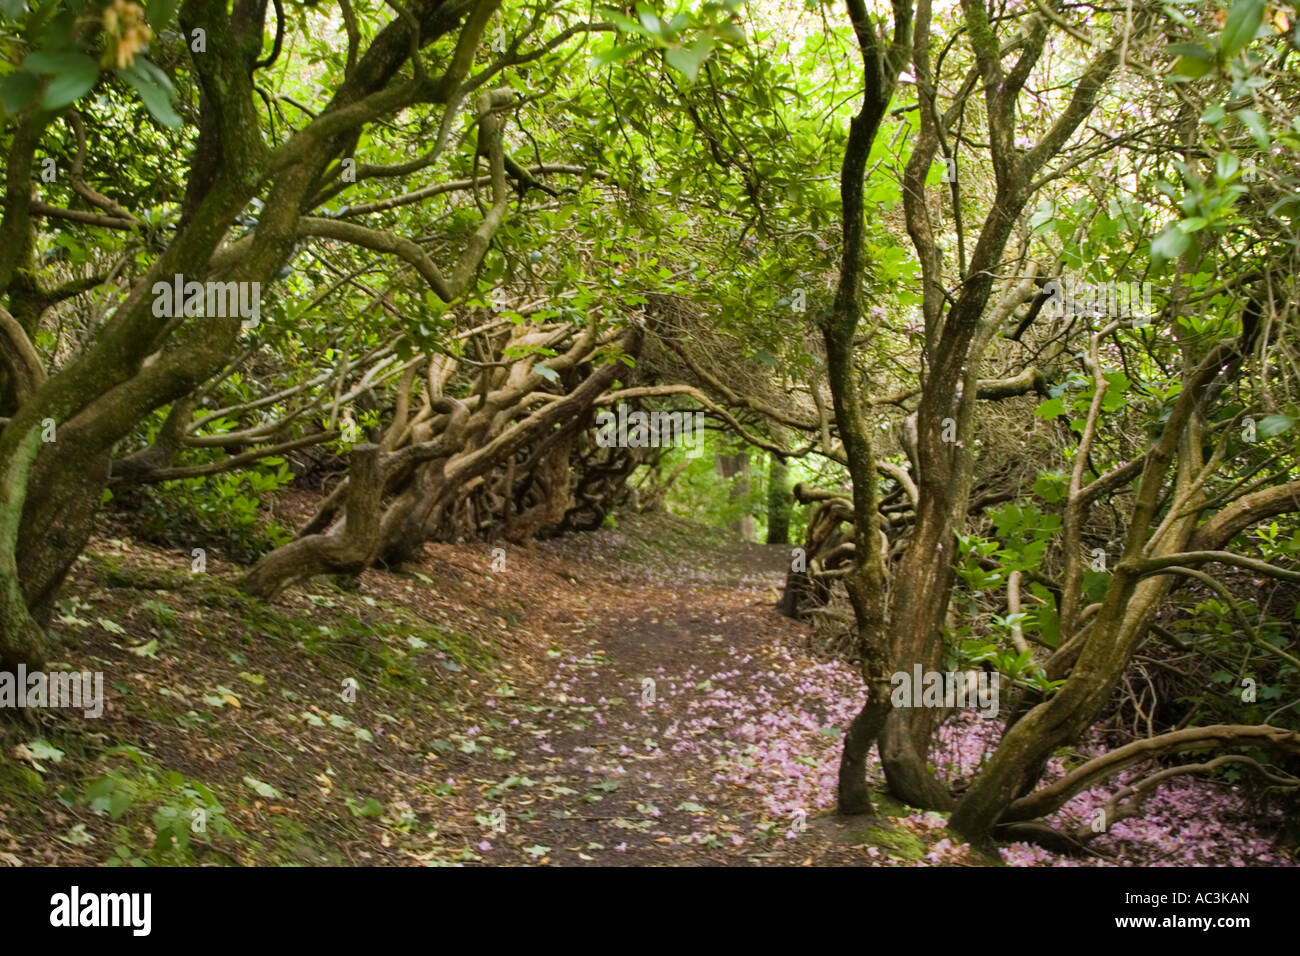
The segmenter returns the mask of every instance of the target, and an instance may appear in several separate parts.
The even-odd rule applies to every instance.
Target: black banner
[[[446,942],[470,932],[485,932],[484,945],[501,945],[506,933],[558,944],[578,933],[584,947],[700,927],[726,928],[729,944],[751,936],[767,944],[783,924],[805,938],[829,919],[847,915],[872,935],[965,932],[982,926],[989,934],[1068,931],[1070,940],[1140,936],[1147,941],[1197,934],[1223,942],[1260,930],[1280,931],[1288,920],[1282,912],[1295,897],[1295,877],[1286,869],[990,868],[951,867],[836,870],[807,868],[563,871],[548,868],[326,869],[0,869],[8,925],[20,932],[85,943],[97,938],[122,944],[338,945],[419,931]]]

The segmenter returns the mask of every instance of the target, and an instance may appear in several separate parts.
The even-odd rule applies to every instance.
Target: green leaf
[[[1232,6],[1227,15],[1223,32],[1219,40],[1219,51],[1225,59],[1230,58],[1243,49],[1254,37],[1262,21],[1266,5],[1266,0],[1238,0]]]
[[[1251,109],[1235,110],[1233,115],[1238,119],[1248,128],[1261,150],[1269,150],[1270,138],[1266,126],[1257,112]]]
[[[560,378],[557,372],[551,367],[540,364],[534,367],[534,371],[543,378],[554,384],[559,382]]]
[[[24,65],[39,72],[52,72],[33,65],[33,61],[43,64],[57,60],[59,64],[44,92],[41,103],[43,110],[56,111],[70,105],[90,90],[98,80],[99,68],[95,61],[84,54],[76,53],[43,54],[37,53],[28,57]]]
[[[715,25],[714,32],[725,42],[734,45],[744,45],[745,41],[745,34],[743,29],[739,24],[728,21]]]
[[[1112,412],[1126,404],[1125,393],[1129,388],[1130,383],[1127,377],[1121,372],[1111,372],[1104,375],[1108,383],[1108,388],[1103,398],[1102,407],[1103,411]]]
[[[361,817],[372,817],[381,816],[384,812],[384,805],[379,801],[373,797],[367,797],[363,805],[358,806],[352,798],[348,798],[347,803],[348,809],[354,816]]]
[[[1063,498],[1066,490],[1066,482],[1064,476],[1054,472],[1042,472],[1037,477],[1033,486],[1033,491],[1049,503],[1055,503]]]
[[[1065,413],[1066,409],[1062,398],[1058,397],[1043,402],[1034,410],[1037,416],[1046,420],[1051,420]]]
[[[1056,602],[1056,596],[1041,584],[1030,584],[1030,591],[1043,602],[1034,612],[1035,625],[1045,644],[1054,648],[1061,639],[1061,622],[1057,615]]]
[[[703,61],[703,57],[698,54],[694,48],[675,47],[668,50],[665,55],[666,60],[669,66],[686,76],[689,82],[693,84],[697,77],[699,68]]]
[[[37,739],[28,744],[28,750],[38,759],[45,760],[49,760],[56,763],[61,761],[64,756],[64,752],[53,746],[43,739]]]
[[[636,7],[637,17],[645,31],[652,36],[659,36],[662,31],[662,24],[657,15],[647,3],[637,2]]]
[[[1201,44],[1191,43],[1175,43],[1168,46],[1166,51],[1170,56],[1188,57],[1205,60],[1213,60],[1213,52]]]
[[[1210,71],[1212,64],[1208,62],[1188,57],[1182,57],[1176,62],[1174,70],[1176,74],[1193,79],[1203,76]]]
[[[1056,217],[1056,211],[1055,204],[1050,201],[1043,201],[1031,216],[1029,225],[1035,233],[1050,231],[1049,227],[1053,227]]]
[[[1241,166],[1238,159],[1233,153],[1222,153],[1216,157],[1215,170],[1216,178],[1224,181],[1231,180]]]
[[[590,59],[589,64],[592,68],[597,68],[611,63],[622,62],[638,52],[638,47],[634,44],[624,44],[620,45],[611,45],[597,50]]]
[[[7,114],[16,115],[30,107],[40,90],[40,81],[37,76],[29,72],[20,71],[0,79],[0,103]]]
[[[84,67],[85,62],[89,62],[94,66],[94,61],[84,54],[76,51],[53,52],[46,50],[38,50],[28,55],[23,62],[22,68],[43,75],[56,75],[62,72],[72,71]]]
[[[7,19],[17,20],[22,18],[26,11],[26,0],[0,0],[0,11]]]
[[[172,20],[179,6],[179,0],[145,0],[145,6],[147,17],[147,21],[152,28],[155,34]]]
[[[112,819],[118,819],[129,809],[133,801],[133,794],[124,787],[119,787],[113,791],[108,800],[108,811]]]
[[[169,128],[178,128],[182,123],[182,119],[172,106],[172,92],[170,82],[162,71],[142,57],[137,57],[135,62],[129,67],[115,70],[118,77],[135,89],[150,114],[160,123]],[[165,86],[157,82],[160,76]]]
[[[95,838],[87,832],[85,823],[77,824],[67,831],[67,833],[59,838],[70,845],[87,845],[95,843]]]
[[[1213,68],[1213,58],[1208,50],[1193,44],[1179,44],[1170,47],[1170,52],[1175,53],[1175,47],[1182,47],[1182,53],[1174,66],[1174,71],[1177,75],[1194,79],[1203,76]]]
[[[247,786],[259,795],[267,799],[283,798],[283,794],[274,787],[260,780],[251,776],[245,775],[242,780]]]
[[[1295,424],[1294,419],[1284,414],[1276,414],[1263,417],[1258,421],[1256,429],[1257,436],[1262,439],[1268,439],[1285,432]]]
[[[1186,251],[1191,245],[1191,238],[1189,234],[1178,228],[1176,223],[1167,224],[1156,238],[1152,241],[1151,250],[1153,258],[1166,261],[1176,259]]]

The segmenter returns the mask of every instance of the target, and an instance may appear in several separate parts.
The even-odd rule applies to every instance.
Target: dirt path
[[[798,670],[816,665],[792,659],[804,640],[803,628],[774,612],[773,603],[789,550],[739,545],[727,558],[748,568],[746,573],[706,572],[686,588],[671,585],[671,572],[657,585],[632,585],[628,580],[584,581],[575,611],[552,620],[554,643],[535,685],[491,702],[501,729],[467,728],[489,734],[491,746],[446,761],[456,786],[475,780],[482,802],[473,811],[483,835],[476,848],[486,864],[545,862],[563,865],[721,865],[872,862],[866,853],[827,839],[815,805],[830,796],[824,752],[838,747],[831,709],[844,703],[810,698]],[[812,738],[823,759],[795,753],[794,740]]]

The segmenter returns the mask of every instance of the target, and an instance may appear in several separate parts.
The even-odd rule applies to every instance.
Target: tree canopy
[[[1150,790],[1173,773],[1248,773],[1293,796],[1300,743],[1298,360],[1300,237],[1300,19],[1294,4],[1249,0],[1190,2],[719,0],[616,5],[488,0],[0,0],[0,147],[5,165],[0,250],[0,666],[45,665],[59,596],[97,528],[111,520],[176,551],[216,547],[240,565],[240,587],[265,602],[312,578],[408,565],[429,541],[525,542],[600,527],[615,511],[663,506],[738,528],[757,517],[778,543],[798,501],[784,608],[862,675],[862,705],[845,730],[836,804],[843,814],[873,813],[865,762],[877,747],[893,799],[949,814],[954,833],[982,848],[999,838],[1088,843],[1040,822],[1076,795],[1145,760],[1154,771],[1115,799],[1110,820],[1138,813]],[[915,671],[997,675],[1004,728],[988,759],[958,781],[936,775],[930,753],[951,708],[897,705],[897,675]],[[704,462],[648,437],[605,441],[600,415],[621,410],[679,428],[702,412]],[[1048,761],[1103,724],[1110,747],[1048,781]],[[1227,764],[1179,759],[1187,751],[1232,758]],[[296,521],[270,507],[297,494]]]

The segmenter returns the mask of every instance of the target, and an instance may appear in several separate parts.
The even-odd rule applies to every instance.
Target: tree
[[[1019,338],[1053,298],[1021,216],[1035,193],[1087,161],[1092,147],[1075,139],[1123,59],[1152,56],[1136,38],[1149,36],[1152,12],[1136,8],[1098,53],[1096,41],[1046,6],[1023,13],[1001,40],[981,3],[963,3],[963,25],[973,62],[951,102],[941,109],[932,63],[931,11],[924,1],[916,6],[912,54],[920,129],[903,177],[907,225],[922,270],[923,368],[916,418],[916,520],[900,565],[889,581],[870,431],[854,366],[854,341],[864,269],[861,253],[862,177],[889,98],[878,76],[884,38],[851,3],[849,9],[867,70],[865,106],[852,121],[842,180],[844,253],[836,304],[825,331],[837,422],[854,479],[855,567],[848,584],[857,618],[858,645],[870,697],[846,736],[840,783],[840,809],[851,814],[871,810],[863,776],[865,753],[877,739],[892,792],[913,804],[948,809],[954,799],[925,767],[934,711],[890,708],[889,673],[937,666],[944,656],[943,628],[959,552],[958,532],[968,516],[975,454],[971,439],[980,394],[1002,398],[1040,383],[1038,373],[1027,366],[1005,383],[982,385],[979,377],[986,352],[999,331]],[[1049,680],[1064,682],[1044,700],[1013,718],[1002,744],[956,806],[952,826],[968,838],[983,842],[998,824],[1042,812],[1048,801],[1028,795],[1054,749],[1076,738],[1096,719],[1169,589],[1168,578],[1150,579],[1173,565],[1214,560],[1183,549],[1200,539],[1222,546],[1250,521],[1240,516],[1267,501],[1265,518],[1293,505],[1289,481],[1237,512],[1237,520],[1197,520],[1216,499],[1203,488],[1227,448],[1202,452],[1207,416],[1222,392],[1226,374],[1237,375],[1253,341],[1230,336],[1210,345],[1186,330],[1185,293],[1177,285],[1160,315],[1178,337],[1181,371],[1149,452],[1086,481],[1101,414],[1116,378],[1103,368],[1100,342],[1142,322],[1103,320],[1089,330],[1083,363],[1090,373],[1091,391],[1065,496],[1059,647],[1043,666]],[[964,223],[971,206],[952,183],[958,276],[948,285],[933,207],[926,199],[926,177],[936,154],[954,155],[953,126],[963,121],[969,94],[982,86],[992,192],[967,262]],[[1139,474],[1118,566],[1111,571],[1100,603],[1080,612],[1085,560],[1082,532],[1095,499]],[[1020,131],[1035,122],[1017,106],[1054,26],[1086,44],[1089,54],[1059,111],[1028,145]],[[1227,743],[1243,741],[1256,732],[1222,728],[1200,735]],[[1168,246],[1186,254],[1193,244],[1160,239],[1151,247],[1158,268]],[[1218,44],[1222,55],[1239,32],[1254,36],[1255,24],[1229,26]],[[893,43],[911,21],[911,9],[894,8]],[[1290,734],[1273,727],[1262,732],[1282,750],[1292,746]],[[1263,573],[1287,577],[1289,570],[1250,564]],[[1177,275],[1193,273],[1198,263],[1184,258]],[[1009,262],[1004,253],[1019,231],[1019,248]],[[1257,298],[1247,305],[1245,318],[1264,307]],[[1238,563],[1247,559],[1219,551],[1217,559]],[[1133,69],[1159,81],[1149,66]],[[1188,109],[1176,113],[1186,127]],[[1175,481],[1165,483],[1176,460]]]

